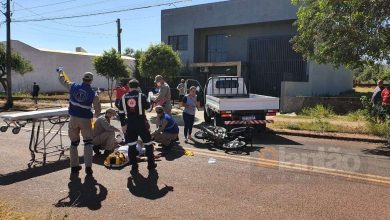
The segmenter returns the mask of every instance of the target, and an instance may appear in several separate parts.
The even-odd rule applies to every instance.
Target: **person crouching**
[[[172,147],[172,143],[178,139],[178,137],[179,129],[177,124],[174,120],[172,116],[164,112],[164,110],[162,106],[156,106],[155,108],[157,115],[157,125],[158,129],[152,133],[152,136],[156,142],[161,143],[164,147],[168,149]]]
[[[115,132],[120,132],[120,130],[109,123],[116,116],[116,112],[114,109],[110,108],[111,109],[107,109],[105,115],[100,116],[95,122],[94,124],[93,133],[93,143],[94,145],[93,149],[96,155],[100,155],[100,149],[104,149],[105,150],[105,154],[107,155],[113,151],[114,149],[118,144],[116,141]]]

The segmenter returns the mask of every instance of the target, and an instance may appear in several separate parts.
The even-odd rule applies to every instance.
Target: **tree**
[[[174,51],[171,46],[167,45],[163,43],[159,43],[161,44],[152,45],[148,48],[146,52],[141,56],[138,67],[141,74],[142,75],[149,78],[153,78],[156,75],[161,75],[165,77],[172,77],[176,75],[180,71],[181,65],[181,61],[178,52]]]
[[[135,53],[134,49],[127,47],[126,49],[125,47],[125,50],[122,54],[122,55],[127,56],[133,57]]]
[[[298,34],[292,39],[293,47],[296,51],[302,53],[304,58],[315,61],[319,63],[331,63],[336,67],[344,65],[350,69],[360,68],[366,65],[372,65],[390,60],[390,9],[388,0],[370,0],[372,1],[358,0],[292,0],[292,3],[299,6],[297,24]]]
[[[108,51],[104,51],[103,55],[94,58],[93,63],[94,67],[98,74],[103,76],[107,79],[108,85],[108,94],[110,99],[111,107],[112,107],[113,84],[115,79],[116,80],[121,78],[125,78],[130,76],[130,71],[129,69],[124,62],[124,61],[115,49],[112,48],[112,49]]]
[[[141,58],[144,54],[145,53],[141,50],[136,50],[134,54],[134,58],[136,59],[135,62],[135,70],[133,74],[133,76],[137,79],[139,79],[141,76],[141,72],[140,74],[139,67]]]
[[[359,81],[372,81],[372,79],[375,83],[379,80],[390,80],[390,67],[380,64],[377,64],[373,65],[365,65],[360,68],[355,69],[353,70],[354,80]]]
[[[29,61],[25,59],[19,54],[15,52],[14,52],[12,53],[11,54],[11,69],[16,72],[23,75],[24,74],[33,71],[33,67],[30,61]],[[0,82],[5,91],[7,91],[8,86],[12,88],[12,85],[7,85],[7,81],[6,76],[7,73],[6,68],[6,53],[5,48],[3,44],[0,44]],[[13,104],[12,93],[8,94],[7,92],[7,104],[6,108],[9,108],[13,106]]]

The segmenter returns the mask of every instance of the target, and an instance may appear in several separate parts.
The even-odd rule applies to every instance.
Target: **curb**
[[[388,141],[382,138],[374,136],[362,135],[358,135],[361,137],[352,137],[356,135],[354,134],[342,133],[333,133],[327,132],[321,133],[309,131],[302,131],[283,129],[270,129],[266,131],[269,133],[294,136],[308,137],[313,138],[337,140],[348,141],[362,142],[375,143],[388,143]]]

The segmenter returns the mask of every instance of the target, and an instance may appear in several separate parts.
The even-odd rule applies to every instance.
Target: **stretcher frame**
[[[60,109],[42,110],[30,112],[9,114],[0,116],[7,125],[0,127],[0,132],[6,132],[12,126],[12,134],[18,134],[22,127],[31,122],[31,130],[29,144],[29,150],[31,154],[31,159],[28,165],[29,169],[37,164],[46,165],[47,158],[57,156],[59,161],[62,157],[66,157],[65,152],[69,150],[69,146],[65,147],[63,143],[63,136],[66,136],[63,130],[63,126],[69,121],[68,109],[64,108]],[[55,139],[58,140],[57,144],[53,144]],[[40,157],[37,156],[38,153]]]

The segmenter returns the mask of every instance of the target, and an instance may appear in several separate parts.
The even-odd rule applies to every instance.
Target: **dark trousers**
[[[192,134],[192,130],[195,118],[195,116],[193,115],[188,114],[184,112],[183,112],[184,128],[184,135],[186,138],[188,133],[190,135]]]
[[[136,149],[136,143],[138,139],[138,136],[141,137],[145,147],[145,155],[147,156],[148,164],[154,164],[154,160],[153,147],[150,133],[146,125],[145,120],[143,117],[138,117],[136,118],[132,118],[128,120],[127,125],[126,138],[126,143],[128,144],[129,148],[128,154],[129,158],[129,161],[131,165],[137,165],[137,161],[136,156],[138,155],[138,151]]]

